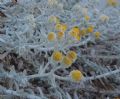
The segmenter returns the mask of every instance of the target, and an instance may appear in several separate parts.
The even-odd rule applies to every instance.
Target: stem
[[[108,76],[115,74],[120,72],[120,69],[119,69],[106,73],[96,76],[90,77],[86,77],[82,80],[88,81],[86,80],[93,80],[102,78]]]
[[[51,63],[49,62],[48,62],[43,69],[42,73],[40,74],[45,73],[45,71],[49,65]]]
[[[54,77],[57,79],[61,80],[70,81],[69,77],[62,77],[54,74]]]
[[[40,97],[26,93],[21,93],[21,94],[16,91],[10,90],[5,89],[7,88],[1,87],[0,86],[1,91],[0,89],[0,93],[14,95],[15,96],[24,97],[26,99],[26,98],[31,99],[41,99],[41,97]]]
[[[93,55],[95,56],[89,55],[84,55],[80,56],[79,54],[79,57],[83,57],[92,58],[98,58],[111,59],[119,59],[120,57],[120,56],[112,55],[107,56],[103,55]]]
[[[65,49],[68,49],[72,47],[77,47],[83,45],[84,45],[89,41],[91,40],[91,37],[90,37],[85,40],[81,42],[67,46]]]
[[[42,75],[38,74],[30,75],[29,74],[28,79],[38,78],[47,77],[51,74],[49,73],[47,73]]]

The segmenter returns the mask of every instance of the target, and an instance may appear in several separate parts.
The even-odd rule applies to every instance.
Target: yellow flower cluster
[[[54,51],[52,55],[52,59],[56,62],[61,62],[64,67],[65,68],[69,68],[72,64],[77,58],[77,54],[73,51],[69,51],[65,57],[60,51]],[[83,77],[83,73],[82,75],[81,71],[77,70],[74,70],[70,72],[70,75],[71,79],[75,82],[79,82]]]
[[[50,21],[55,23],[55,31],[58,33],[50,32],[47,37],[48,41],[50,41],[50,42],[58,40],[58,41],[62,41],[65,36],[65,33],[68,28],[67,24],[60,22],[60,19],[56,16],[51,16],[49,20],[50,20]],[[73,38],[74,40],[79,41],[82,39],[80,38],[89,34],[87,33],[93,33],[95,34],[93,35],[97,38],[96,39],[100,38],[100,32],[95,32],[95,33],[94,32],[94,26],[92,25],[87,26],[89,27],[83,27],[81,28],[77,26],[72,27],[69,33],[68,32],[69,37]],[[88,14],[88,9],[86,8],[82,8],[83,15],[85,20],[88,21],[90,20],[90,16]],[[104,21],[109,20],[109,17],[105,15],[101,15],[100,18],[103,22]],[[107,0],[108,3],[114,3],[118,0]],[[52,0],[49,1],[52,2]]]
[[[70,76],[73,81],[78,82],[83,78],[83,73],[82,75],[81,71],[77,70],[74,70],[70,72]]]
[[[75,61],[77,58],[77,53],[73,51],[69,51],[65,57],[63,59],[62,63],[64,64],[65,68],[67,68],[71,66],[74,61],[75,63]]]
[[[113,7],[117,6],[118,2],[118,0],[107,0],[107,4],[110,6],[115,6]]]
[[[69,33],[70,36],[74,38],[74,39],[79,41],[81,38],[82,37],[89,33],[93,33],[94,31],[94,26],[92,25],[88,26],[87,28],[79,29],[80,28],[76,26],[74,27],[73,27]]]
[[[56,37],[58,40],[62,40],[64,37],[64,32],[58,32],[56,35],[54,32],[50,32],[49,34],[48,32],[47,39],[47,40],[51,42],[55,41]]]
[[[68,51],[65,55],[61,53],[63,52],[58,51],[54,51],[51,58],[52,58],[53,61],[58,63],[59,62],[64,68],[68,68],[76,61],[77,57],[77,53],[73,51]],[[93,33],[93,34],[97,40],[98,39],[99,39],[101,35],[101,33],[97,31],[98,32],[93,32],[95,31],[95,27],[92,25],[88,25],[88,27],[78,28],[80,27],[76,26],[72,27],[68,35],[72,37],[70,38],[73,38],[78,41],[82,38],[80,37],[82,37],[88,34],[89,33]],[[55,31],[57,31],[56,35],[54,32],[50,32],[47,37],[48,41],[55,41],[57,38],[57,40],[61,40],[65,37],[65,33],[68,27],[66,24],[62,23],[60,23],[60,21],[57,17],[53,16],[51,18],[51,22],[57,23],[55,25]],[[77,70],[74,70],[70,72],[70,76],[73,81],[78,82],[84,77],[81,71]],[[87,15],[87,9],[83,9],[85,10],[84,14],[84,18],[87,22],[88,21],[90,20],[90,16]],[[102,18],[100,19],[104,21],[109,19],[109,17],[103,15],[104,16],[99,17]],[[109,1],[111,0],[107,0]]]
[[[63,64],[64,68],[67,68],[71,66],[74,61],[75,63],[75,61],[77,58],[77,54],[73,51],[69,51],[65,57],[60,51],[54,51],[52,55],[52,60],[54,60],[56,62],[61,62]]]
[[[47,37],[48,41],[51,41],[49,42],[54,41],[55,41],[55,39],[59,40],[63,40],[63,39],[65,36],[65,31],[67,30],[68,26],[66,24],[62,23],[60,23],[59,20],[57,24],[56,22],[55,28],[57,32],[56,34],[52,32],[49,33]],[[70,37],[74,38],[75,40],[80,41],[81,37],[82,37],[88,34],[89,33],[93,33],[94,31],[94,26],[93,25],[89,25],[87,28],[83,28],[81,29],[77,26],[72,27],[72,28],[69,33]],[[87,15],[85,15],[85,20],[88,21],[90,20],[90,17]],[[99,33],[95,33],[96,38],[99,38],[98,35],[100,36]],[[57,17],[53,16],[51,18],[55,20],[57,20]],[[103,18],[104,19],[107,17]]]

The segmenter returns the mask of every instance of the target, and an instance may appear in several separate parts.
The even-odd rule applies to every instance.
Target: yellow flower
[[[84,17],[86,21],[89,21],[90,20],[90,16],[87,15]]]
[[[92,25],[88,27],[87,30],[88,33],[92,33],[94,30],[94,25],[93,27]]]
[[[83,73],[82,75],[81,71],[77,70],[74,70],[70,72],[71,79],[76,82],[79,82],[83,77]]]
[[[75,39],[78,41],[82,38],[81,37],[80,35],[77,35]]]
[[[60,21],[58,17],[56,16],[50,16],[49,21],[49,22],[53,23],[52,22],[56,23],[60,23]]]
[[[72,61],[73,63],[77,58],[77,53],[73,51],[69,51],[67,54],[67,58],[68,56]]]
[[[70,57],[64,56],[62,63],[64,64],[65,68],[69,68],[72,64],[72,60],[69,58]]]
[[[76,33],[78,32],[70,31],[69,34],[70,36],[75,38],[78,34]]]
[[[57,33],[57,37],[59,40],[63,39],[64,35],[64,32],[59,32]]]
[[[53,51],[52,58],[53,60],[57,62],[58,62],[62,61],[63,57],[62,53],[59,51],[55,51],[54,53]]]
[[[85,36],[87,33],[87,29],[83,28],[85,29],[80,30],[80,34],[81,36]]]
[[[99,39],[101,35],[101,33],[99,32],[95,32],[94,34],[97,40],[98,39]]]
[[[65,32],[67,29],[67,25],[66,24],[62,24],[58,23],[58,25],[57,23],[55,27],[57,31]]]
[[[69,34],[69,35],[77,40],[80,40],[81,36],[80,35],[80,31],[79,27],[76,26],[72,28]]]
[[[56,37],[55,33],[54,32],[50,32],[47,37],[48,41],[54,41]]]
[[[118,0],[107,0],[107,4],[110,6],[117,6],[118,2]]]
[[[78,33],[77,34],[81,31],[80,30],[78,26],[74,26],[76,27],[73,27],[71,31]]]

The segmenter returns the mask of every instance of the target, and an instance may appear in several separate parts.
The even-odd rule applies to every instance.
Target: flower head
[[[94,25],[93,27],[92,25],[88,27],[87,30],[88,33],[92,33],[94,30]]]
[[[74,70],[70,72],[71,79],[76,82],[79,82],[83,77],[83,73],[82,75],[81,71],[77,70]]]
[[[98,39],[99,39],[101,35],[101,33],[99,32],[95,32],[94,34],[97,40]]]
[[[57,31],[65,32],[67,29],[67,25],[65,24],[58,23],[58,25],[57,23],[55,27]]]
[[[50,32],[47,37],[48,41],[54,41],[56,37],[55,33],[54,32]]]
[[[110,6],[117,6],[118,2],[118,0],[107,0],[107,4]]]
[[[64,56],[62,63],[64,64],[65,68],[69,68],[72,64],[72,60],[69,58],[70,57]]]
[[[81,31],[80,30],[78,26],[74,26],[71,31],[76,32],[77,34]]]
[[[87,29],[85,28],[80,30],[80,34],[81,36],[85,36],[87,33]]]
[[[67,54],[67,58],[68,57],[74,62],[77,58],[77,53],[73,51],[69,51]]]
[[[89,21],[90,20],[90,16],[87,15],[84,17],[86,21]]]
[[[81,37],[80,35],[77,35],[75,39],[78,41],[82,38]]]
[[[74,38],[79,34],[77,32],[71,31],[70,30],[69,35]]]
[[[72,28],[69,34],[69,35],[77,40],[80,40],[81,36],[80,35],[80,31],[79,27],[76,26]]]
[[[64,32],[58,32],[57,34],[57,38],[60,40],[64,38]]]
[[[58,62],[62,61],[63,57],[62,53],[59,51],[54,51],[52,55],[52,59],[57,62]]]

